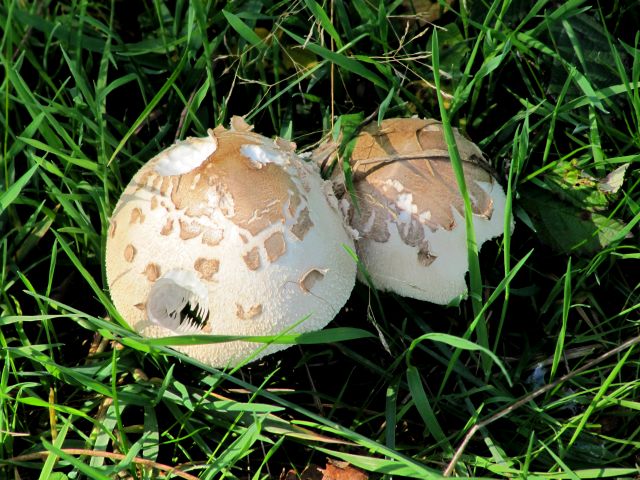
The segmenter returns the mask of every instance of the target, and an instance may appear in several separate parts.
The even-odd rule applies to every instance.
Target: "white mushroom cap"
[[[236,335],[276,335],[304,319],[292,332],[303,332],[321,329],[333,318],[349,297],[355,281],[356,267],[342,245],[353,247],[353,241],[344,228],[337,204],[314,166],[304,162],[293,152],[295,145],[280,139],[275,141],[251,132],[242,119],[234,116],[230,131],[218,126],[203,138],[189,138],[166,149],[141,168],[124,191],[113,213],[106,246],[106,272],[113,302],[123,317],[136,331],[147,337],[161,337],[185,334]],[[243,340],[175,348],[212,366],[235,365],[264,345]],[[275,344],[267,347],[257,358],[288,347]]]
[[[467,291],[465,277],[468,267],[464,205],[450,161],[441,123],[432,119],[397,118],[384,120],[379,127],[375,122],[364,128],[357,138],[351,161],[355,191],[358,209],[351,204],[349,191],[343,194],[341,204],[350,219],[350,224],[359,234],[356,244],[357,252],[372,278],[374,285],[379,289],[393,291],[401,295],[440,304],[446,304]],[[474,216],[473,220],[478,248],[486,241],[503,233],[505,200],[504,191],[488,171],[485,161],[478,147],[454,131],[462,161],[467,187],[471,197]]]

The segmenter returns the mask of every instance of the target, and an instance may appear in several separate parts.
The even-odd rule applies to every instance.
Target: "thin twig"
[[[174,141],[178,140],[180,136],[180,131],[181,131],[187,115],[192,104],[199,87],[194,88],[190,95],[186,104],[182,110],[180,116],[178,125],[174,137]],[[204,72],[202,72],[198,81],[195,85],[199,85],[202,81],[204,77]]]
[[[197,477],[181,471],[174,467],[162,464],[146,459],[139,457],[135,457],[131,460],[136,464],[152,468],[189,480],[198,480]],[[115,460],[124,460],[127,456],[123,454],[74,448],[65,448],[60,451],[70,455],[89,456],[96,457],[109,458]],[[53,453],[47,451],[42,451],[13,457],[7,460],[3,460],[0,462],[7,464],[11,462],[22,462],[40,459],[44,460]]]
[[[626,349],[640,343],[640,336],[636,336],[626,341],[617,347],[603,354],[573,371],[566,374],[558,379],[523,397],[499,411],[471,427],[458,447],[452,459],[443,472],[444,477],[451,475],[455,466],[460,459],[467,445],[476,432],[524,405],[582,372],[591,368],[610,357],[617,354]]]

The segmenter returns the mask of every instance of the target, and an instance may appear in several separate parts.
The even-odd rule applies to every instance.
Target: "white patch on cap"
[[[247,144],[240,147],[241,154],[249,159],[254,167],[259,169],[268,164],[273,163],[281,166],[287,163],[286,157],[280,153],[279,149],[260,145]]]
[[[398,195],[396,199],[396,205],[399,211],[398,214],[398,221],[402,223],[410,223],[413,214],[417,213],[417,206],[413,202],[413,195],[410,193],[404,193]]]
[[[399,193],[403,191],[404,190],[404,186],[396,179],[386,179],[383,185],[383,189],[386,190],[386,187],[391,187],[394,189]]]
[[[361,238],[361,235],[359,231],[347,225],[344,225],[344,227],[348,234],[350,235],[353,240],[357,240]]]
[[[154,168],[156,173],[162,176],[172,176],[185,174],[199,166],[217,150],[217,140],[212,136],[207,137],[190,137],[183,141],[178,142],[164,151],[156,157],[158,160]]]
[[[431,211],[425,211],[421,213],[420,214],[418,218],[418,219],[421,224],[427,224],[431,219]]]

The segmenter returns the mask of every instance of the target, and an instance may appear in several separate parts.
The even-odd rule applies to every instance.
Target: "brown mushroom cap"
[[[354,244],[345,229],[335,201],[314,166],[304,162],[293,152],[294,145],[280,139],[275,141],[254,133],[241,119],[234,117],[230,131],[219,126],[203,138],[191,138],[171,146],[143,166],[124,191],[113,213],[106,248],[106,271],[112,298],[121,315],[136,331],[149,338],[186,334],[234,335],[276,335],[304,319],[293,331],[300,332],[321,329],[333,318],[348,298],[355,280],[355,265],[343,248]],[[176,348],[212,366],[234,365],[255,352],[263,344],[241,341]],[[284,345],[270,345],[254,359],[288,347]]]
[[[373,123],[364,128],[357,138],[351,158],[354,185],[358,208],[352,206],[349,193],[345,191],[341,201],[351,226],[358,232],[357,251],[377,287],[383,290],[390,290],[402,295],[443,304],[466,292],[465,274],[468,269],[463,202],[451,163],[440,122],[430,119],[408,118],[396,118],[383,121],[380,126]],[[463,170],[471,200],[478,246],[490,239],[503,233],[505,196],[502,189],[489,172],[487,163],[478,147],[454,130],[456,141],[463,163]]]

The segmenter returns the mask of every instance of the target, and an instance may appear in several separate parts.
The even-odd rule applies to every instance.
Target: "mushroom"
[[[293,333],[322,329],[346,302],[354,285],[356,265],[342,246],[353,247],[353,240],[347,232],[336,199],[314,165],[303,161],[294,152],[295,144],[280,139],[272,140],[252,132],[242,118],[233,117],[230,130],[218,126],[202,138],[188,138],[171,146],[153,158],[138,171],[124,191],[113,213],[106,243],[106,273],[112,298],[117,309],[131,327],[145,337],[161,337],[189,334],[227,335],[238,336],[275,335],[294,326]],[[287,347],[281,344],[271,344],[256,354],[262,344],[248,341],[233,341],[223,343],[177,346],[179,350],[207,364],[218,367],[235,365],[255,353],[254,360]]]
[[[379,127],[375,122],[365,127],[357,137],[350,161],[356,201],[355,206],[346,188],[341,170],[334,177],[342,208],[357,236],[356,250],[377,288],[395,292],[401,295],[444,305],[467,292],[465,277],[468,267],[463,201],[452,167],[441,123],[433,119],[395,118],[384,120]],[[504,191],[490,173],[487,163],[478,147],[454,130],[457,146],[463,162],[463,169],[472,204],[474,229],[478,247],[486,241],[503,233],[505,201]],[[327,147],[320,146],[320,156],[326,155]]]

